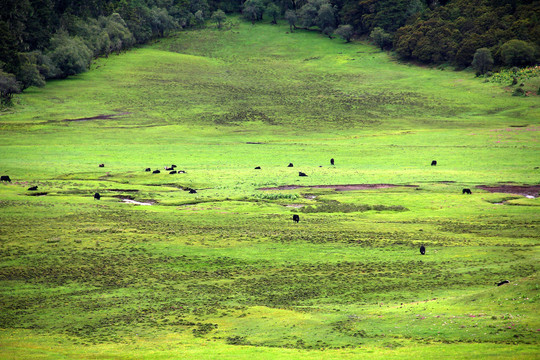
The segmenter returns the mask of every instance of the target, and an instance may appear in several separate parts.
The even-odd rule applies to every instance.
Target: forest
[[[12,95],[32,86],[43,86],[47,79],[64,78],[87,70],[93,58],[120,51],[167,35],[170,31],[204,26],[207,21],[214,21],[221,27],[227,15],[239,13],[252,22],[271,20],[274,25],[279,18],[289,22],[291,32],[298,28],[319,31],[331,37],[341,37],[348,42],[353,38],[368,38],[382,49],[393,49],[401,59],[428,64],[449,64],[461,69],[472,66],[480,75],[494,68],[534,65],[538,60],[540,52],[540,3],[532,0],[487,0],[471,2],[466,0],[439,1],[435,0],[359,0],[248,0],[244,2],[236,0],[134,0],[95,0],[82,2],[73,0],[6,0],[0,11],[0,87],[2,104],[9,104]],[[475,53],[479,58],[473,63]]]

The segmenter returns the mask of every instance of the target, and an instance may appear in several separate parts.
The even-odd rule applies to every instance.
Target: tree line
[[[430,64],[448,63],[463,69],[471,65],[481,74],[495,67],[533,65],[540,59],[540,2],[532,0],[258,0],[4,0],[0,12],[0,102],[8,103],[12,94],[31,86],[43,86],[47,79],[62,78],[85,71],[93,58],[108,55],[168,34],[172,30],[202,26],[210,19],[220,28],[226,19],[226,13],[240,13],[245,19],[254,23],[269,19],[274,24],[282,18],[288,23],[291,32],[300,29],[319,31],[331,38],[338,36],[349,42],[355,36],[369,39],[383,50],[392,50],[403,59]]]

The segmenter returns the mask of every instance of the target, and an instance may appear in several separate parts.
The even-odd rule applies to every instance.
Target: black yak
[[[431,163],[431,166],[436,166],[437,165],[437,161],[435,160],[434,159]]]
[[[292,219],[293,219],[294,222],[298,223],[300,219],[299,216],[300,215],[294,214]]]
[[[31,186],[33,187],[30,187],[26,190],[33,191],[34,191],[38,189],[38,186]]]
[[[462,190],[462,194],[472,194],[471,190],[467,188],[465,188]]]
[[[9,176],[5,175],[4,175],[0,177],[0,181],[7,182],[11,182],[11,180]]]
[[[420,248],[420,253],[423,255],[425,255],[426,250],[424,246],[422,245]]]
[[[100,166],[101,168],[105,166],[104,164],[99,164],[99,168]]]
[[[331,165],[334,165],[334,160],[332,157],[330,160]]]
[[[288,167],[292,167],[295,166],[291,163],[289,163]]]
[[[94,199],[96,200],[100,200],[101,197],[99,193],[95,193],[94,195]]]
[[[302,172],[299,172],[299,176],[304,177],[308,175]]]

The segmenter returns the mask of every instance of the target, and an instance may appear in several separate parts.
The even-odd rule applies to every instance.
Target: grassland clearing
[[[476,79],[471,74],[401,65],[364,43],[347,44],[305,31],[286,35],[287,26],[254,25],[239,22],[224,32],[212,28],[182,33],[149,46],[98,61],[92,71],[27,92],[14,100],[18,106],[0,116],[1,169],[13,182],[0,184],[0,353],[2,358],[240,358],[297,359],[336,358],[470,358],[487,357],[532,358],[538,354],[538,268],[539,200],[485,191],[479,186],[538,185],[539,97],[511,97],[499,86]],[[144,168],[161,169],[175,163],[185,174],[147,173]],[[370,184],[350,191],[339,191],[337,185]],[[41,196],[29,196],[28,187],[37,185]],[[142,206],[123,203],[125,199],[154,205]],[[301,212],[327,205],[329,211]],[[292,223],[292,214],[302,215],[299,224]],[[511,283],[498,287],[494,284],[506,278]],[[462,195],[462,188],[472,188],[472,195]],[[426,246],[426,256],[419,255],[420,244]],[[92,199],[95,191],[103,195],[100,201]],[[399,206],[409,211],[388,211]]]

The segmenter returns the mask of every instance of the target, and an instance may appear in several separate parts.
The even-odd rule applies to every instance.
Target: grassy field
[[[233,20],[226,30],[206,29],[181,33],[147,46],[96,61],[91,71],[66,80],[49,82],[45,88],[31,88],[15,99],[15,107],[0,114],[0,174],[10,176],[12,183],[0,183],[0,359],[279,359],[538,358],[540,326],[538,269],[540,214],[538,205],[540,96],[515,97],[501,84],[487,83],[470,73],[403,65],[370,45],[332,40],[312,32],[288,33],[288,26],[254,25]],[[484,191],[481,186],[514,186],[512,193]],[[174,164],[186,173],[169,174],[163,167]],[[337,189],[331,185],[362,185],[351,189]],[[472,189],[472,195],[462,195],[462,188]],[[292,221],[293,213],[300,216],[299,224]],[[419,246],[426,246],[426,255],[420,255]],[[161,169],[160,175],[144,171]]]

